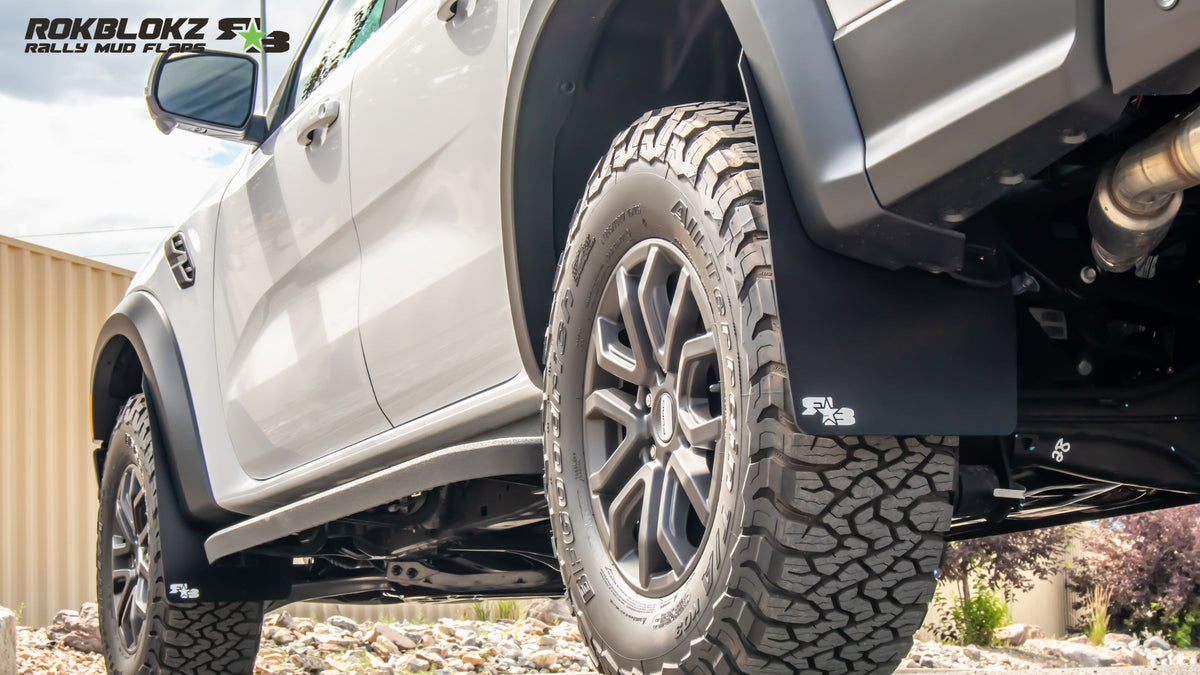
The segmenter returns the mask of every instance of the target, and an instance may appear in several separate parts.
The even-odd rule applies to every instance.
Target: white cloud
[[[0,207],[0,232],[52,247],[135,268],[141,256],[152,249],[189,214],[199,197],[221,176],[243,146],[179,132],[166,137],[154,127],[141,97],[78,95],[52,103],[21,100],[0,93],[0,109],[5,110],[6,123],[0,126],[0,147],[4,147],[4,161],[0,163],[0,185],[4,186]],[[44,236],[50,233],[94,232],[105,234]]]

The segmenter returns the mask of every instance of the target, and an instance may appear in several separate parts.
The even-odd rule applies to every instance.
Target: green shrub
[[[1163,623],[1168,633],[1168,640],[1181,649],[1187,649],[1200,642],[1200,606],[1191,606],[1184,610],[1167,616]]]
[[[476,621],[485,622],[491,620],[491,609],[489,605],[484,603],[475,603],[470,606],[470,610]]]
[[[519,602],[515,600],[503,600],[492,603],[492,615],[495,620],[509,619],[510,620],[519,620],[523,613],[522,609]]]
[[[989,647],[995,645],[995,633],[1004,623],[1009,615],[1009,608],[1002,594],[977,581],[973,586],[973,592],[963,597],[955,597],[944,594],[940,591],[934,601],[942,616],[941,621],[931,629],[940,641],[962,645],[974,645],[982,647]]]

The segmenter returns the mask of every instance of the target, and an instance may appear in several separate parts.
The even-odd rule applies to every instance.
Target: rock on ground
[[[1152,649],[1169,650],[1171,649],[1171,645],[1165,641],[1162,637],[1154,636],[1147,639],[1144,644],[1146,649]]]
[[[1133,645],[1137,640],[1134,636],[1118,633],[1109,633],[1104,637],[1103,644],[1107,647],[1125,647]]]
[[[80,611],[64,610],[59,612],[51,626],[47,628],[47,634],[50,639],[77,650],[90,653],[100,653],[101,647],[97,609],[96,603],[84,603]]]
[[[526,612],[526,616],[540,621],[549,625],[554,625],[563,621],[575,623],[574,615],[570,606],[564,598],[554,598],[552,599],[541,599],[531,602]]]
[[[1042,638],[1044,635],[1041,627],[1035,625],[1021,624],[1012,624],[996,630],[996,639],[1002,643],[1010,646],[1017,647],[1021,646],[1028,639]]]
[[[1116,659],[1105,650],[1082,643],[1069,643],[1063,647],[1061,652],[1064,657],[1082,666],[1088,667],[1109,666],[1116,664]]]
[[[1136,641],[1119,637],[1098,646],[1077,641],[1034,638],[1025,641],[1021,648],[1002,647],[982,648],[972,645],[964,647],[917,640],[901,667],[908,668],[1029,670],[1034,669],[1121,666],[1166,666],[1195,665],[1197,661],[1197,653],[1141,647]]]
[[[4,607],[0,607],[0,675],[16,675],[17,669],[17,623],[15,613]]]
[[[443,619],[434,623],[386,622],[358,624],[343,616],[323,623],[281,611],[266,615],[255,675],[334,675],[338,673],[364,673],[372,675],[405,675],[412,673],[443,675],[525,675],[535,673],[593,673],[596,669],[574,621],[562,621],[550,614],[538,614],[557,623],[530,616],[522,620],[482,621]],[[1029,637],[1021,647],[961,647],[917,640],[902,667],[1016,671],[1047,668],[1071,668],[1090,663],[1088,673],[1103,665],[1139,665],[1162,668],[1195,668],[1197,653],[1159,648],[1157,641],[1148,647],[1127,636],[1116,636],[1099,646]],[[89,607],[77,612],[63,612],[51,628],[16,628],[17,674],[26,675],[53,673],[104,675],[102,656],[67,646],[65,636],[83,633],[78,624],[88,625]]]

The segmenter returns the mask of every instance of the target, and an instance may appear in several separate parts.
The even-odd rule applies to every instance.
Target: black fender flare
[[[127,295],[113,311],[101,329],[94,354],[91,383],[93,436],[96,441],[106,444],[119,411],[133,391],[131,385],[144,390],[160,432],[156,439],[161,443],[174,490],[178,494],[181,508],[189,520],[206,525],[222,525],[237,518],[217,504],[212,492],[183,362],[171,323],[160,303],[146,291],[136,291]],[[131,378],[129,368],[130,349],[140,365],[140,377]]]
[[[781,167],[793,198],[793,208],[806,235],[817,245],[845,256],[890,270],[911,267],[932,272],[959,271],[964,263],[965,236],[956,230],[931,226],[887,211],[880,205],[866,171],[866,145],[834,45],[835,28],[825,0],[722,0],[758,86],[763,110],[774,122],[774,139],[778,147]]]
[[[122,300],[101,329],[93,361],[92,398],[93,436],[102,443],[94,455],[99,479],[105,452],[117,415],[135,386],[146,395],[155,447],[157,498],[163,572],[169,602],[175,603],[285,599],[291,592],[290,560],[243,556],[220,566],[210,565],[204,552],[204,542],[214,530],[238,517],[217,505],[211,489],[183,363],[169,318],[157,300],[145,291],[133,291]],[[136,358],[140,367],[134,368],[129,359]]]

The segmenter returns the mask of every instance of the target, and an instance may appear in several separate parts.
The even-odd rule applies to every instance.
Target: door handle
[[[471,15],[477,0],[442,0],[438,6],[437,13],[437,18],[444,22],[448,22],[460,15],[465,18]]]
[[[297,134],[297,140],[301,145],[310,146],[316,138],[317,133],[329,128],[337,119],[340,111],[340,104],[335,100],[326,100],[314,106],[304,113],[304,117]]]

